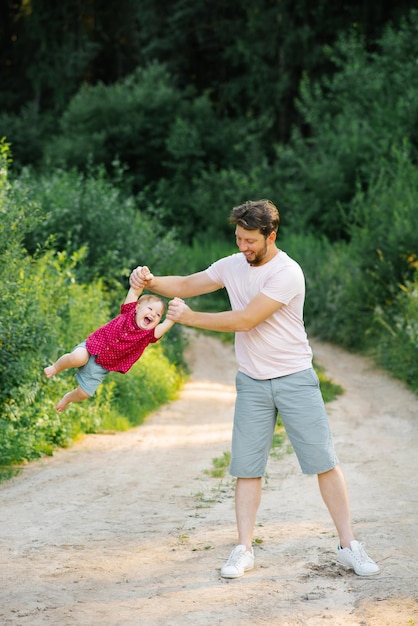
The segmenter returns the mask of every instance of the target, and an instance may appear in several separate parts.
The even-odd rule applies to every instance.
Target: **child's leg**
[[[71,402],[80,402],[85,400],[90,397],[88,394],[79,387],[67,393],[63,397],[58,403],[55,408],[59,412],[63,412],[66,408]]]
[[[50,378],[62,371],[67,369],[72,368],[80,367],[86,364],[88,360],[90,355],[86,348],[79,346],[70,353],[67,353],[63,355],[51,366],[45,368],[44,371],[47,377]]]

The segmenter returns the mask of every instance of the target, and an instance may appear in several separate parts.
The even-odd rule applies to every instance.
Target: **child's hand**
[[[170,301],[168,305],[167,318],[172,321],[187,325],[190,313],[192,313],[190,307],[180,298],[176,297]]]
[[[153,275],[147,266],[139,266],[131,272],[129,283],[130,281],[130,286],[134,289],[142,289],[146,288],[153,279]]]
[[[142,274],[143,278],[147,283],[151,281],[154,277],[147,266],[143,266],[142,269]]]

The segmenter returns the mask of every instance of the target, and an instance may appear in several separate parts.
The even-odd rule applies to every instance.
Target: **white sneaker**
[[[338,547],[337,558],[340,563],[348,568],[352,568],[357,575],[364,576],[372,575],[378,573],[380,570],[379,566],[368,556],[364,548],[363,544],[353,539],[350,543],[350,548],[344,548]]]
[[[231,553],[227,561],[221,570],[221,576],[225,578],[237,578],[242,576],[247,571],[253,569],[254,565],[254,553],[252,548],[251,552],[247,551],[245,545],[237,545]]]

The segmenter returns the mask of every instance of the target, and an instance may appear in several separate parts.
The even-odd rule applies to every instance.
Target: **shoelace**
[[[358,546],[358,550],[357,548],[353,553],[361,563],[368,562],[372,562],[372,561],[365,551],[364,544],[359,542]]]
[[[227,565],[229,565],[236,566],[245,555],[245,552],[241,551],[234,550],[230,557],[229,557]]]

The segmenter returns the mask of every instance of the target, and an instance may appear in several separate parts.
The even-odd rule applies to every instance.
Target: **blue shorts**
[[[95,362],[96,356],[90,355],[88,362],[77,370],[75,376],[81,389],[90,396],[93,395],[98,387],[102,383],[104,376],[110,372]],[[86,341],[83,341],[74,348],[82,347],[86,348]]]
[[[260,477],[264,474],[272,444],[278,413],[297,456],[303,474],[317,474],[326,472],[334,468],[338,463],[328,419],[321,393],[318,378],[313,367],[294,374],[267,380],[256,380],[238,371],[236,379],[237,397],[235,407],[230,472],[234,477],[247,478]]]

